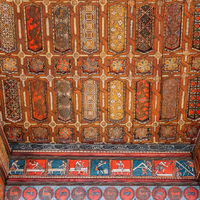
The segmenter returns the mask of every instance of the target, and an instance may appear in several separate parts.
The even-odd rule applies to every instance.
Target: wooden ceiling
[[[194,143],[199,129],[200,109],[200,27],[200,1],[132,1],[108,1],[104,0],[94,1],[47,1],[10,0],[0,2],[1,32],[0,55],[1,59],[0,84],[0,120],[9,141],[21,143],[29,142],[34,143],[73,143],[77,142],[86,143],[162,143]]]

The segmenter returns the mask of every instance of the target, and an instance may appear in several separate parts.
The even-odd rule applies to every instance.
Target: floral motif
[[[90,127],[86,128],[84,128],[83,131],[83,140],[86,141],[97,141],[99,136],[99,132],[98,128]]]
[[[112,122],[117,123],[124,120],[124,99],[124,84],[123,82],[118,80],[114,80],[109,83],[109,120]]]
[[[187,138],[189,138],[193,139],[197,137],[199,129],[200,129],[200,126],[195,125],[193,126],[187,126],[186,128],[186,132],[185,133]]]
[[[172,140],[176,139],[176,126],[172,126],[166,125],[168,126],[160,126],[160,129],[158,135],[160,136],[160,140]]]
[[[89,74],[93,73],[97,73],[98,69],[98,59],[90,58],[86,58],[88,59],[83,59],[82,62],[82,67],[83,73],[87,73]]]
[[[20,141],[22,141],[22,130],[21,128],[10,126],[12,127],[6,127],[6,133],[8,137],[8,140],[11,141],[15,142]]]
[[[61,58],[61,59],[56,60],[55,69],[57,74],[69,74],[71,70],[71,60]]]
[[[143,60],[136,61],[136,74],[141,75],[148,75],[152,74],[152,67],[153,69],[152,61],[145,59],[141,59]]]
[[[58,131],[58,138],[59,142],[64,143],[70,142],[74,140],[74,138],[73,129],[66,127],[62,127],[64,128],[60,128]]]
[[[125,137],[124,129],[121,127],[111,127],[113,128],[109,128],[108,135],[108,141],[118,142],[123,141],[124,141],[124,135]]]
[[[30,73],[44,73],[44,60],[39,58],[32,58],[34,59],[29,59],[28,62],[28,66]]]
[[[199,72],[200,70],[200,57],[192,57],[191,67],[191,71],[194,72]]]
[[[34,127],[36,128],[32,128],[33,141],[43,142],[44,141],[48,141],[48,129],[46,128],[38,127]]]
[[[138,128],[134,130],[134,141],[143,141],[150,140],[150,138],[151,134],[149,129],[147,128]]]
[[[115,53],[120,53],[124,51],[125,50],[126,36],[125,38],[126,26],[126,8],[118,4],[109,7],[109,20],[110,24],[109,31],[110,34],[109,39],[109,49]]]
[[[18,71],[17,61],[18,60],[14,58],[10,58],[6,57],[8,58],[3,58],[2,61],[2,72],[7,73],[14,73]]]
[[[125,60],[122,60],[117,59],[113,60],[110,60],[110,68],[109,66],[111,74],[112,72],[118,74],[119,73],[123,73],[126,66],[124,65],[126,64]]]
[[[178,72],[180,71],[180,67],[181,61],[180,57],[175,57],[171,58],[165,58],[164,61],[163,71],[166,72]]]

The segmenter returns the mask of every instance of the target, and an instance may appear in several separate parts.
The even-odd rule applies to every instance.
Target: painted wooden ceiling
[[[140,1],[108,1],[104,0],[94,1],[47,1],[10,0],[0,2],[0,36],[0,55],[1,59],[0,78],[0,120],[9,141],[23,143],[27,142],[36,143],[99,143],[103,142],[112,143],[193,143],[198,133],[200,122],[200,75],[200,1]]]

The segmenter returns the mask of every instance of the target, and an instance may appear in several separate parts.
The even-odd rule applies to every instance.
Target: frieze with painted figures
[[[62,160],[48,159],[50,160],[42,159],[30,159],[22,160],[9,160],[9,177],[16,177],[16,178],[33,176],[38,177],[51,177],[55,178],[60,176],[61,177],[98,177],[105,176],[105,178],[113,177],[130,178],[152,178],[185,179],[195,179],[194,164],[192,160],[122,160],[94,159],[90,159]]]
[[[81,200],[129,200],[133,199],[144,200],[162,200],[166,199],[175,200],[194,200],[199,198],[199,191],[197,186],[136,186],[102,186],[83,186],[79,185],[75,186],[64,186],[66,185],[58,186],[47,186],[43,185],[39,186],[35,185],[28,185],[24,186],[5,186],[5,200],[11,200],[15,199],[16,200],[21,199],[30,200],[28,199],[35,200],[50,200],[56,199],[58,200],[63,199],[68,200],[66,199]]]

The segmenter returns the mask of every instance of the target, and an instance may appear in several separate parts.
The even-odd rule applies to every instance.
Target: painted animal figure
[[[179,196],[181,194],[178,192],[172,192],[174,191],[171,192],[172,196]]]
[[[191,194],[191,196],[195,196],[195,192],[186,191],[188,192],[186,193],[190,196]]]
[[[47,190],[43,190],[42,192],[42,196],[51,196],[51,193]]]
[[[130,192],[126,190],[127,191],[123,191],[124,196],[131,196],[131,192]]]
[[[34,196],[34,192],[32,192],[29,188],[27,191],[27,196]]]
[[[18,195],[18,192],[14,190],[11,190],[10,193],[11,196],[15,196]]]
[[[60,190],[59,193],[59,197],[64,196],[68,195],[67,194],[67,192],[63,191]]]
[[[91,194],[94,198],[94,196],[99,196],[99,192],[97,191],[98,192],[93,192],[92,190]]]
[[[107,193],[109,196],[114,195],[115,195],[115,192],[111,191],[107,191]]]

